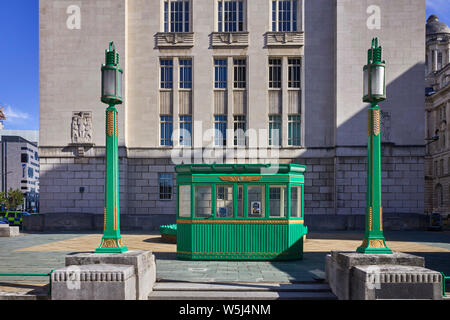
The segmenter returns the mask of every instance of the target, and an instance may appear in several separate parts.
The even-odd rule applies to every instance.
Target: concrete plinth
[[[153,286],[156,280],[156,269],[155,258],[151,251],[141,251],[134,250],[123,253],[92,253],[94,252],[70,254],[66,256],[65,261],[66,266],[76,266],[101,264],[114,265],[126,265],[133,266],[136,277],[136,299],[141,300],[147,300],[150,293],[152,292]]]
[[[355,267],[368,266],[375,266],[384,265],[399,266],[420,267],[424,268],[425,264],[424,258],[403,253],[395,252],[392,254],[364,254],[353,252],[343,252],[333,251],[328,255],[326,257],[326,278],[334,294],[341,300],[347,300],[351,299],[351,291],[353,278],[353,272]]]
[[[52,300],[136,300],[136,278],[133,266],[119,265],[110,265],[98,264],[96,265],[89,265],[71,266],[55,270],[52,274]]]
[[[442,277],[440,273],[435,271],[420,267],[393,265],[379,265],[377,266],[355,266],[351,277],[350,300],[357,300],[399,299],[423,299],[442,300]]]
[[[19,228],[18,226],[10,226],[6,224],[0,224],[0,237],[15,237],[20,235]]]

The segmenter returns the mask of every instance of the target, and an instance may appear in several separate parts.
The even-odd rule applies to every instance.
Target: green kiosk
[[[304,178],[305,166],[290,164],[194,164],[176,166],[177,182],[177,258],[188,260],[294,260],[303,258],[303,240],[308,228],[304,224],[303,208]]]

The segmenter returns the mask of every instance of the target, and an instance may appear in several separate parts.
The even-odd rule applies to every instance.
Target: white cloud
[[[30,116],[28,113],[20,111],[20,110],[13,108],[9,105],[7,105],[6,107],[5,105],[4,113],[7,119],[6,121],[11,121],[11,122],[19,120],[26,120],[30,118]]]

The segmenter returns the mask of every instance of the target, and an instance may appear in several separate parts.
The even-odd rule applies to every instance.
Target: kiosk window
[[[248,216],[251,217],[264,217],[265,207],[265,186],[248,186]]]
[[[211,194],[211,186],[195,186],[195,217],[210,217],[212,213],[211,200],[212,199]]]
[[[223,186],[221,185],[217,185],[216,190],[217,195],[216,198],[216,217],[232,217],[233,215],[233,186],[231,185],[227,185]]]
[[[293,186],[291,189],[291,217],[301,217],[301,187],[299,186]]]
[[[190,217],[191,215],[191,186],[187,185],[187,186],[183,185],[179,187],[179,216],[182,217]]]
[[[284,186],[271,186],[269,189],[269,197],[270,209],[269,211],[270,217],[286,217],[287,203],[286,191],[286,187]]]

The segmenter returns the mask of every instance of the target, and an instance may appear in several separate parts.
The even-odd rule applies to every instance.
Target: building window
[[[442,52],[439,52],[438,55],[437,62],[437,66],[438,70],[442,69],[443,65],[443,56]]]
[[[242,89],[246,88],[246,59],[235,59],[233,60],[234,64],[234,88]]]
[[[301,138],[300,140],[301,134],[301,119],[300,115],[289,115],[288,118],[288,145],[291,146],[300,146],[301,144]]]
[[[34,176],[34,172],[33,168],[29,167],[28,170],[28,178],[33,178]]]
[[[246,144],[246,139],[245,135],[246,131],[246,116],[244,115],[237,115],[235,116],[234,117],[234,145],[237,146],[245,146]]]
[[[244,31],[244,7],[243,0],[218,0],[218,32],[240,32]]]
[[[281,146],[281,116],[279,115],[270,115],[269,118],[269,146]]]
[[[164,115],[160,117],[161,119],[160,127],[161,133],[160,131],[161,141],[161,146],[172,146],[173,144],[172,138],[173,126],[173,117],[168,115]]]
[[[440,167],[439,165],[440,169],[439,167],[440,171],[440,176],[443,176],[444,174],[444,161],[442,158],[440,161]]]
[[[217,89],[226,89],[227,87],[227,59],[216,59],[214,60],[215,72],[215,82],[214,87]]]
[[[282,60],[278,58],[274,59],[273,58],[269,59],[269,88],[281,88],[282,70]]]
[[[440,184],[438,184],[435,189],[435,194],[436,198],[435,203],[435,207],[442,207],[444,205],[443,192],[442,185]]]
[[[28,163],[28,154],[21,154],[21,163]]]
[[[277,32],[296,32],[297,28],[298,12],[297,13],[298,4],[298,0],[272,0],[272,31]]]
[[[215,145],[218,146],[225,146],[226,144],[226,138],[227,120],[227,116],[225,115],[215,115],[214,119],[215,137]]]
[[[190,6],[189,1],[183,0],[165,0],[164,3],[164,32],[190,32]]]
[[[173,87],[173,60],[171,59],[161,59],[160,61],[161,75],[161,89],[172,89]]]
[[[288,59],[288,87],[291,88],[300,88],[301,86],[301,59],[299,58],[295,58],[291,59]]]
[[[184,115],[180,117],[180,145],[183,146],[191,146],[192,144],[192,116]]]
[[[173,185],[172,174],[168,173],[160,173],[159,176],[159,199],[162,200],[171,200],[172,198]]]
[[[180,59],[179,61],[180,75],[180,89],[192,89],[192,60],[190,59]]]

